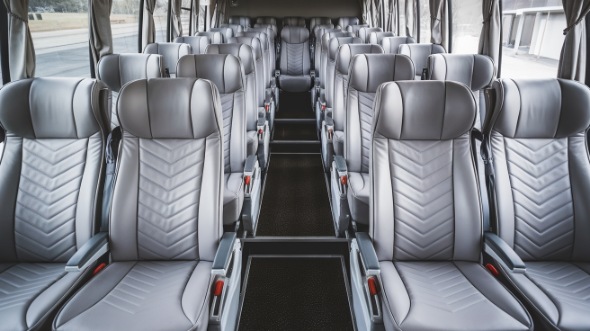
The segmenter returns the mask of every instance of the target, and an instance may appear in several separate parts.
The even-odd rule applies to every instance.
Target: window
[[[138,52],[138,37],[140,1],[138,0],[113,0],[110,20],[111,22],[113,45],[113,53],[134,53]]]
[[[482,28],[482,0],[453,0],[452,5],[452,19],[453,29],[452,52],[455,53],[475,54],[478,52],[479,40]]]
[[[157,42],[167,42],[167,34],[168,28],[167,30],[168,18],[167,19],[168,11],[168,0],[156,0],[156,6],[154,12],[154,17],[156,37],[155,40]]]
[[[429,4],[429,0],[415,0],[419,1],[420,27],[419,25],[420,33],[420,40],[417,42],[424,43],[431,43],[431,18]]]
[[[567,25],[561,1],[557,0],[546,0],[542,1],[534,0],[525,2],[516,0],[504,0],[502,18],[503,29],[502,42],[502,77],[515,78],[545,78],[556,77],[559,58],[561,49],[564,39],[562,32]]]
[[[29,23],[36,54],[36,76],[63,76],[90,77],[90,64],[88,22],[88,1],[84,0],[29,0]]]
[[[182,28],[183,34],[184,36],[188,36],[192,34],[192,32],[190,28],[190,24],[192,5],[193,0],[182,0],[181,19]]]

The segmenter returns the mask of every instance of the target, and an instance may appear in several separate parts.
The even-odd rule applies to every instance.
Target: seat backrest
[[[369,33],[369,37],[367,43],[381,45],[383,38],[388,37],[393,37],[396,35],[392,32],[386,32],[374,31]]]
[[[278,30],[277,26],[273,24],[257,23],[254,26],[254,28],[269,28],[273,31],[273,35],[271,37],[271,42],[273,42],[274,43],[276,38],[278,34]]]
[[[385,53],[398,54],[399,54],[399,46],[402,44],[411,44],[416,43],[415,39],[411,37],[393,36],[395,37],[384,37],[381,42],[381,45],[384,50]]]
[[[362,42],[365,43],[369,43],[369,37],[370,33],[375,32],[383,32],[383,30],[381,28],[377,27],[360,27],[358,31],[358,37],[361,38]]]
[[[97,78],[107,85],[111,93],[111,98],[112,102],[109,104],[110,110],[108,113],[110,117],[110,127],[113,128],[119,126],[118,119],[116,113],[116,105],[120,89],[129,82],[140,79],[157,78],[164,77],[163,56],[156,54],[144,54],[128,53],[126,54],[111,54],[102,57],[98,64]]]
[[[144,50],[143,54],[157,54],[162,55],[163,58],[164,70],[169,72],[170,77],[176,77],[176,64],[181,57],[192,53],[192,49],[189,44],[181,43],[151,43],[153,44],[148,44]]]
[[[234,43],[241,44],[245,44],[251,46],[254,55],[256,79],[257,101],[258,107],[264,107],[265,95],[265,79],[264,60],[264,56],[262,51],[262,47],[260,41],[257,37],[234,37],[229,40],[230,45]]]
[[[345,44],[362,44],[360,38],[356,37],[339,37],[330,39],[328,47],[328,59],[326,67],[325,100],[327,108],[332,108],[333,104],[334,85],[334,81],[336,60],[336,56],[338,52],[339,47]]]
[[[329,46],[331,38],[348,37],[353,37],[352,33],[348,32],[345,32],[338,30],[334,32],[325,32],[322,36],[321,45],[320,43],[321,48],[320,61],[320,77],[323,77],[320,81],[320,86],[323,90],[326,86],[326,82],[327,74],[327,69],[329,53]]]
[[[275,17],[265,16],[261,16],[263,17],[259,17],[256,19],[256,23],[263,24],[271,24],[276,26],[277,24],[276,18]]]
[[[288,26],[292,26],[305,27],[306,25],[305,18],[301,17],[284,17],[282,21],[283,25],[283,27]]]
[[[209,37],[203,36],[184,36],[182,37],[178,37],[173,41],[176,43],[183,43],[191,45],[191,54],[203,54],[210,43]]]
[[[249,17],[243,16],[230,16],[229,19],[229,24],[236,25],[240,25],[244,28],[247,28],[251,26],[250,19]]]
[[[309,30],[313,32],[316,26],[321,25],[332,25],[332,21],[331,18],[327,17],[312,17],[310,20]]]
[[[214,85],[206,80],[184,79],[156,79],[135,81],[125,86],[121,91],[118,110],[122,131],[122,137],[110,219],[110,229],[111,257],[113,261],[161,260],[190,260],[213,261],[222,232],[223,174],[222,115],[219,106],[219,95]]]
[[[377,90],[382,83],[401,80],[412,80],[414,71],[413,63],[407,56],[390,54],[361,54],[354,57],[350,65],[348,94],[346,106],[345,143],[344,157],[347,161],[349,171],[365,173],[369,173],[370,146],[371,142],[373,114],[373,104]]]
[[[209,32],[220,32],[222,36],[222,43],[226,43],[228,39],[233,37],[234,36],[233,31],[230,27],[225,27],[221,26],[217,28],[213,28],[209,29]]]
[[[219,91],[223,120],[224,170],[226,174],[231,173],[242,172],[246,158],[246,116],[244,88],[244,77],[239,59],[232,55],[224,54],[202,54],[200,55],[191,55],[181,58],[178,63],[178,76],[183,77],[207,79],[214,83]]]
[[[525,261],[569,261],[590,262],[590,205],[587,201],[590,194],[590,163],[587,146],[587,131],[590,125],[590,91],[587,86],[571,80],[557,79],[522,80],[502,79],[494,82],[493,87],[496,96],[495,108],[485,121],[484,132],[489,142],[495,173],[495,192],[497,224],[496,228],[500,236]]]
[[[227,27],[233,30],[233,35],[231,36],[236,36],[237,34],[242,32],[244,31],[244,27],[242,25],[238,24],[221,24],[220,27]]]
[[[246,111],[247,129],[249,131],[254,131],[257,127],[258,109],[257,90],[256,81],[257,83],[256,67],[253,50],[251,46],[244,44],[233,43],[229,44],[224,44],[210,45],[207,49],[207,54],[229,54],[234,56],[239,59],[243,70],[244,80],[245,102]]]
[[[259,39],[262,48],[263,60],[263,66],[264,88],[270,87],[270,74],[269,69],[270,71],[271,54],[270,43],[266,32],[254,31],[247,31],[240,34],[239,36],[250,37],[254,37]]]
[[[358,33],[361,28],[369,27],[369,25],[367,24],[357,24],[355,25],[349,25],[346,27],[345,28],[347,32],[351,32],[354,36],[358,36]]]
[[[315,36],[314,59],[314,65],[317,77],[318,75],[321,79],[322,74],[321,69],[322,49],[322,45],[323,35],[328,32],[343,32],[342,30],[327,26],[320,25],[315,27],[314,32]]]
[[[274,75],[274,71],[276,66],[276,47],[275,43],[276,39],[276,35],[275,30],[272,25],[259,25],[252,28],[248,29],[249,32],[254,32],[265,33],[267,37],[269,46],[269,50],[268,55],[269,55],[267,72],[270,76]]]
[[[107,118],[108,91],[105,85],[93,79],[71,78],[36,78],[20,80],[6,85],[0,90],[0,125],[7,133],[0,165],[0,263],[29,262],[66,262],[96,231],[100,211],[101,191],[104,169],[104,154],[105,140],[109,130]]]
[[[430,80],[447,80],[460,82],[468,86],[474,94],[478,110],[476,118],[475,128],[481,129],[486,114],[484,94],[480,92],[485,88],[490,87],[495,77],[495,70],[493,62],[488,56],[475,54],[434,54],[429,57],[428,62],[428,71]]]
[[[383,49],[377,45],[356,43],[358,44],[344,44],[339,47],[336,57],[335,65],[334,86],[333,92],[332,115],[334,122],[334,129],[337,131],[344,131],[346,104],[346,100],[348,93],[348,86],[349,70],[350,64],[355,55],[362,54],[383,54]]]
[[[436,81],[388,82],[379,88],[375,102],[375,120],[372,125],[372,155],[370,176],[371,194],[370,233],[379,261],[460,261],[479,262],[482,244],[482,231],[480,195],[470,137],[476,111],[474,98],[469,89],[460,83]]]
[[[223,38],[224,38],[221,32],[219,31],[202,31],[204,32],[199,32],[194,35],[199,36],[204,36],[209,38],[209,43],[212,44],[219,44],[223,43]]]
[[[345,29],[350,25],[359,25],[359,19],[356,17],[340,17],[337,22],[336,28]]]
[[[281,73],[288,75],[295,76],[309,75],[310,71],[309,33],[309,32],[305,27],[295,26],[285,26],[281,32],[281,48],[280,67]]]
[[[411,58],[414,63],[416,72],[416,79],[420,79],[422,75],[423,69],[428,69],[428,57],[433,54],[446,53],[446,51],[443,46],[436,44],[432,44],[428,43],[426,44],[403,44],[399,46],[399,50],[398,54],[406,55]]]

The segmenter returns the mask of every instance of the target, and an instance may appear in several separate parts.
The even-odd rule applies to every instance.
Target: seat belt
[[[488,146],[488,141],[484,135],[477,129],[473,129],[471,137],[472,143],[472,152],[476,161],[477,161],[482,160],[484,168],[484,183],[481,183],[481,169],[478,169],[478,176],[480,179],[480,191],[482,191],[481,198],[482,205],[483,227],[484,232],[493,231],[491,221],[495,215],[494,169]],[[480,153],[477,153],[477,141],[481,142]],[[480,163],[476,162],[476,164],[479,168]],[[480,155],[480,159],[478,159],[478,154]]]
[[[487,224],[484,219],[484,230],[488,230],[493,232],[496,230],[495,221],[497,219],[496,214],[496,202],[495,179],[495,170],[493,164],[493,158],[491,152],[489,140],[489,135],[484,135],[481,147],[481,154],[484,165],[486,182],[486,186],[488,199],[488,206],[484,206],[489,212],[487,222]]]
[[[105,155],[106,155],[106,170],[105,181],[103,191],[101,222],[100,232],[108,232],[109,226],[109,219],[113,193],[115,176],[117,154],[121,137],[121,131],[120,127],[116,127],[109,135],[107,139]]]

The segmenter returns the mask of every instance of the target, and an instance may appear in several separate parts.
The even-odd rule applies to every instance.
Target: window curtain
[[[175,38],[183,35],[183,30],[181,22],[182,0],[170,0],[171,2],[171,24],[172,40],[176,39]]]
[[[406,32],[406,36],[416,38],[417,34],[417,21],[416,16],[417,12],[418,0],[405,0],[405,18],[406,26],[405,28]]]
[[[91,53],[96,72],[97,67],[96,67],[101,58],[106,55],[112,54],[113,50],[110,17],[112,6],[112,0],[91,0],[89,8],[89,18],[90,26],[89,33]]]
[[[489,56],[493,60],[496,72],[499,77],[500,73],[498,67],[500,60],[501,24],[501,17],[499,0],[482,0],[482,12],[484,20],[483,21],[482,30],[479,42],[478,53]]]
[[[384,31],[389,31],[393,32],[397,35],[399,35],[399,32],[397,28],[397,16],[398,4],[398,0],[386,0],[385,3],[385,8],[384,8],[386,13],[385,18]]]
[[[586,69],[586,38],[585,17],[590,10],[590,0],[562,0],[567,23],[568,25],[564,31],[565,39],[561,52],[558,70],[558,77],[567,79],[576,80],[585,83]]]
[[[198,7],[197,20],[197,27],[196,32],[202,32],[207,30],[207,27],[205,26],[206,20],[207,6],[203,5],[199,5]],[[200,0],[196,0],[194,1],[198,1]]]
[[[446,25],[447,19],[446,11],[447,5],[447,0],[430,0],[429,5],[431,20],[431,43],[437,44],[445,46],[448,38],[447,33]]]
[[[142,26],[143,26],[142,37],[142,51],[149,44],[155,42],[155,31],[154,12],[156,4],[156,0],[145,0],[144,3],[143,21]]]
[[[4,0],[8,15],[8,39],[9,61],[11,80],[15,81],[21,79],[33,77],[35,72],[35,53],[31,33],[28,24],[28,0]]]
[[[215,28],[220,26],[224,22],[225,18],[225,14],[227,6],[227,0],[217,0],[215,4],[211,22],[210,26]]]

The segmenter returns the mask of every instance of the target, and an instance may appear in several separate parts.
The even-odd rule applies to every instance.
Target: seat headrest
[[[384,31],[380,28],[376,27],[375,28],[369,27],[361,27],[358,31],[358,35],[362,40],[364,43],[368,42],[370,32],[380,32]]]
[[[208,37],[204,36],[184,36],[182,37],[178,37],[173,41],[176,43],[183,43],[191,45],[192,50],[192,54],[200,54],[204,53],[207,47],[210,43],[210,41]]]
[[[263,52],[266,52],[269,48],[268,35],[264,32],[251,31],[247,31],[239,34],[238,37],[245,37],[258,38]]]
[[[276,25],[270,24],[260,23],[256,23],[254,26],[254,28],[265,28],[269,29],[273,32],[275,37],[276,37],[277,33],[278,33],[278,29],[277,29]]]
[[[229,23],[231,24],[235,24],[243,26],[245,28],[250,26],[250,18],[245,16],[230,16],[229,19]]]
[[[328,30],[337,31],[342,31],[339,29],[335,29],[333,25],[332,24],[326,25],[328,24],[319,24],[321,25],[316,25],[313,29],[313,34],[316,38],[320,38],[324,33],[324,32]]]
[[[97,77],[107,85],[112,91],[119,92],[122,86],[131,81],[141,79],[163,77],[163,59],[161,55],[155,54],[146,54],[127,53],[123,54],[110,54],[102,57],[98,64]]]
[[[281,38],[284,42],[292,44],[303,43],[309,41],[309,31],[305,27],[295,26],[285,26],[281,32]]]
[[[381,42],[381,44],[383,48],[386,53],[398,54],[399,52],[399,46],[402,44],[411,44],[416,43],[415,39],[412,37],[393,36],[395,37],[384,37]]]
[[[470,87],[475,92],[491,85],[495,76],[495,69],[492,59],[485,55],[471,54],[434,54],[429,57],[428,62],[430,80],[448,80],[460,82]]]
[[[257,61],[262,58],[263,54],[262,47],[260,41],[257,37],[233,37],[227,42],[230,44],[244,44],[248,45],[253,48],[252,49],[254,56],[254,60]]]
[[[177,76],[181,77],[198,78],[210,80],[216,85],[219,92],[223,94],[234,93],[242,89],[244,85],[241,65],[239,59],[233,55],[223,54],[201,54],[199,55],[190,55],[182,57],[178,62],[177,71]]]
[[[216,44],[223,43],[223,36],[221,32],[219,31],[208,31],[206,32],[199,32],[194,35],[199,36],[205,36],[209,38],[210,45],[211,44]]]
[[[264,33],[266,34],[269,41],[274,40],[276,36],[274,30],[269,26],[260,26],[252,28],[247,29],[248,32],[255,32]]]
[[[284,17],[283,20],[283,26],[296,26],[305,27],[305,19],[302,17]]]
[[[322,51],[324,51],[324,49],[327,53],[329,50],[329,44],[330,40],[334,38],[347,37],[354,37],[351,32],[336,31],[334,32],[327,32],[323,34],[322,39],[322,44],[321,42],[322,47]]]
[[[460,137],[471,130],[475,121],[477,109],[475,99],[470,89],[461,83],[446,81],[406,81],[402,82],[389,82],[380,86],[377,92],[375,100],[375,114],[374,129],[375,135],[380,135],[388,139],[403,140],[448,140]]]
[[[168,69],[171,74],[175,74],[176,66],[178,59],[185,55],[192,54],[192,49],[189,44],[179,43],[151,43],[153,44],[148,44],[144,50],[144,54],[159,54],[163,56],[164,67]]]
[[[161,78],[146,80],[140,80],[129,83],[122,89],[118,101],[118,117],[122,130],[138,138],[151,139],[196,139],[205,138],[213,134],[220,134],[222,117],[220,107],[219,95],[215,86],[210,82],[202,79],[188,78],[167,79]]]
[[[254,57],[253,50],[251,46],[244,44],[233,43],[229,44],[217,44],[209,45],[206,51],[207,54],[229,54],[237,57],[240,61],[246,75],[253,73],[255,69],[255,62]]]
[[[310,30],[313,31],[314,31],[316,26],[323,25],[329,25],[333,26],[331,18],[327,17],[315,17],[310,19]]]
[[[337,24],[340,28],[345,29],[350,25],[358,25],[359,23],[359,19],[356,17],[342,17],[338,19],[338,23]]]
[[[330,39],[328,50],[329,59],[334,62],[336,58],[336,54],[338,53],[338,49],[341,45],[348,44],[361,44],[362,42],[360,38],[356,37],[336,37],[338,38],[334,38]]]
[[[271,24],[276,26],[277,22],[276,23],[276,18],[267,16],[261,16],[263,17],[259,17],[256,19],[256,23],[267,24]]]
[[[491,120],[485,123],[485,132],[496,131],[509,138],[561,138],[568,137],[587,130],[590,125],[590,89],[586,86],[575,81],[560,79],[541,79],[533,80],[521,79],[517,80],[509,79],[501,79],[493,83],[496,98],[495,107],[493,111]]]
[[[400,44],[398,53],[401,54],[406,55],[410,57],[414,63],[416,70],[416,75],[418,76],[422,74],[422,70],[428,67],[427,61],[429,56],[433,54],[446,53],[446,51],[443,46],[436,44],[425,43],[427,44]]]
[[[29,139],[74,139],[87,138],[101,131],[105,132],[110,126],[106,121],[107,93],[107,87],[102,83],[93,79],[69,78],[35,78],[19,80],[5,85],[0,91],[0,125],[10,134]]]
[[[409,57],[403,55],[387,54],[361,54],[353,57],[349,73],[350,76],[349,87],[360,92],[375,93],[380,85],[386,82],[404,80],[414,80],[414,67],[413,63]]]
[[[381,44],[381,41],[386,37],[393,37],[396,35],[392,32],[385,32],[373,31],[369,33],[368,42],[368,43],[375,44]]]
[[[344,75],[348,75],[349,71],[350,64],[354,56],[360,54],[383,54],[384,52],[381,46],[373,44],[345,44],[340,47],[336,57],[336,69],[339,73]]]
[[[238,33],[243,32],[244,28],[242,25],[236,24],[223,24],[219,26],[222,27],[227,27],[233,30],[233,34],[234,36]]]
[[[228,39],[233,37],[233,31],[231,28],[227,27],[220,27],[216,28],[213,28],[209,29],[209,32],[220,32],[223,37],[221,41],[226,42]]]
[[[358,32],[361,28],[369,27],[369,25],[367,24],[351,24],[346,27],[346,31],[353,33],[356,36]]]

